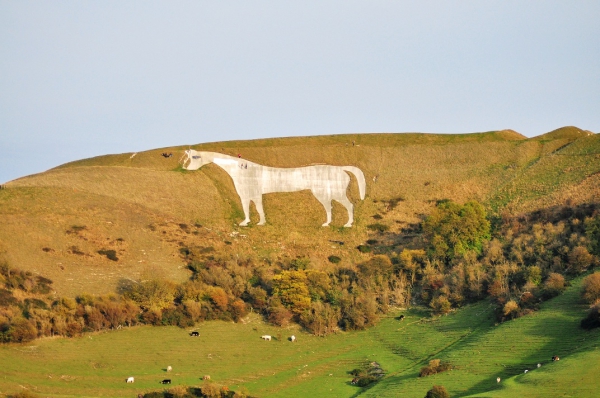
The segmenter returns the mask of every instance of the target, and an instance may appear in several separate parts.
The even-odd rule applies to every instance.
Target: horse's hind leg
[[[346,227],[351,227],[353,223],[353,204],[349,201],[347,197],[343,197],[335,199],[342,204],[346,209],[348,213],[348,222],[343,226]]]

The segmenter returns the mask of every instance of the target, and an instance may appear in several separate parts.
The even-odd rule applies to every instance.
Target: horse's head
[[[197,170],[205,164],[209,163],[208,159],[203,159],[202,153],[194,150],[189,149],[184,152],[184,154],[180,160],[180,163],[184,169],[189,170]]]

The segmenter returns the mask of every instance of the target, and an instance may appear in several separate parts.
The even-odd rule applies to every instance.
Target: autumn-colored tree
[[[282,304],[296,315],[300,314],[309,308],[311,303],[310,294],[307,284],[307,277],[305,271],[299,271],[292,270],[288,271],[284,271],[279,274],[274,276],[272,281],[273,287],[273,296],[279,298]]]
[[[592,263],[594,259],[592,255],[588,251],[586,247],[582,246],[577,246],[570,251],[569,256],[569,267],[572,272],[577,273],[581,273],[585,271]]]
[[[583,297],[587,302],[591,304],[595,302],[600,299],[600,272],[596,272],[586,277],[583,281],[582,288],[582,293]]]
[[[140,305],[142,308],[147,309],[154,308],[160,310],[168,307],[172,305],[175,297],[176,289],[175,284],[169,281],[158,279],[154,279],[150,280],[144,281],[132,285],[131,290],[126,292],[126,296]]]

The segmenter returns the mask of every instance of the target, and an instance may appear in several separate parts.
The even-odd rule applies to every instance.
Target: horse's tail
[[[350,172],[356,177],[358,184],[359,189],[360,199],[363,200],[365,199],[366,185],[365,178],[363,173],[359,168],[352,166],[342,166],[342,170]]]

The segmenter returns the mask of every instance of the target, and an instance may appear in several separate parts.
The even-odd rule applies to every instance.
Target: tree
[[[450,260],[469,251],[481,253],[484,243],[490,239],[490,223],[487,219],[485,210],[482,205],[474,201],[467,202],[464,206],[451,201],[446,201],[439,204],[423,223],[422,227],[429,242],[429,255],[437,259]]]
[[[280,274],[273,277],[273,296],[278,297],[283,305],[288,308],[295,314],[299,315],[310,307],[311,300],[309,290],[307,284],[307,277],[305,272],[292,270],[290,271],[284,271]]]
[[[590,252],[596,255],[600,256],[600,211],[594,217],[590,217],[585,220],[586,235],[589,241]]]
[[[173,282],[157,279],[152,279],[132,285],[131,290],[126,292],[126,296],[139,304],[142,308],[147,309],[153,308],[160,310],[171,306],[175,297],[175,286]]]
[[[582,294],[584,299],[589,303],[593,303],[600,299],[600,271],[590,275],[586,277],[583,281],[583,290]]]

